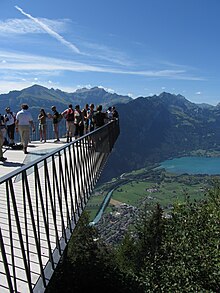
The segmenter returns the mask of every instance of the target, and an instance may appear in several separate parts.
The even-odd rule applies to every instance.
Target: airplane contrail
[[[16,6],[14,7],[24,15],[35,22],[38,25],[51,36],[58,40],[61,43],[68,47],[76,53],[79,54],[81,54],[80,50],[73,44],[70,42],[66,40],[60,35],[54,31],[38,19],[34,17],[29,14],[24,12],[20,7]]]

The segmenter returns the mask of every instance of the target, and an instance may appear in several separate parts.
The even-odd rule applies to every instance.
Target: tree
[[[139,291],[137,281],[132,276],[121,271],[116,262],[114,253],[111,247],[107,247],[99,237],[98,233],[95,227],[89,225],[89,218],[87,213],[83,213],[70,241],[66,255],[56,271],[47,289],[46,293],[55,293],[59,292],[66,293],[81,293],[94,291],[97,293],[101,292],[130,293],[136,292],[139,293],[143,293],[143,291]]]
[[[53,292],[74,292],[78,293],[91,291],[100,292],[130,293],[167,292],[220,292],[220,184],[215,184],[213,189],[209,191],[205,200],[191,203],[186,199],[185,203],[176,204],[170,218],[165,218],[161,208],[158,204],[151,210],[145,205],[141,211],[134,227],[128,231],[122,242],[116,248],[104,244],[94,227],[88,225],[88,215],[84,214],[77,226],[68,248],[67,257],[62,268],[56,272],[56,282],[47,293]]]

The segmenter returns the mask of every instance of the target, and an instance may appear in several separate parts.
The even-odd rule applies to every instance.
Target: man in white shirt
[[[24,154],[27,154],[27,148],[30,136],[30,125],[32,126],[32,130],[34,133],[35,129],[33,122],[33,119],[31,113],[28,111],[28,107],[29,108],[27,104],[22,104],[21,107],[22,109],[17,113],[16,118],[16,123],[15,121],[16,127],[16,131],[18,131],[20,135],[21,139],[21,144],[22,142]]]

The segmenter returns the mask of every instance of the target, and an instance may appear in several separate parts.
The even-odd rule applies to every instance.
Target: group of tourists
[[[39,126],[39,134],[41,142],[46,142],[47,132],[47,119],[52,119],[53,129],[56,143],[60,141],[59,132],[59,124],[63,117],[66,121],[66,141],[67,143],[71,142],[73,138],[77,139],[87,133],[92,131],[97,128],[103,126],[106,122],[120,118],[115,107],[109,107],[106,112],[102,110],[102,105],[98,105],[95,110],[94,104],[86,104],[84,108],[80,110],[80,105],[75,105],[69,104],[67,109],[62,112],[58,112],[57,107],[53,106],[51,107],[52,113],[46,113],[44,109],[41,108],[38,116]],[[4,162],[8,159],[3,156],[2,146],[5,144],[12,147],[15,144],[14,139],[15,131],[19,133],[24,154],[27,154],[27,149],[30,138],[30,125],[34,133],[35,131],[35,127],[32,115],[29,110],[29,106],[26,104],[22,104],[20,112],[14,113],[8,106],[5,110],[5,114],[0,116],[0,161]]]
[[[106,122],[118,118],[118,113],[115,107],[109,107],[107,112],[102,112],[102,105],[97,106],[96,111],[94,104],[86,104],[82,110],[78,104],[74,108],[72,104],[69,104],[67,109],[62,112],[58,112],[58,111],[56,106],[52,106],[51,109],[53,113],[45,113],[44,109],[41,109],[39,115],[38,114],[39,123],[40,137],[40,141],[45,142],[46,140],[46,119],[48,118],[53,120],[53,127],[55,138],[55,142],[60,142],[59,131],[59,123],[63,117],[66,121],[66,141],[67,143],[72,141],[73,137],[76,139],[82,136],[87,133],[92,131],[96,128],[103,126]]]
[[[21,144],[25,155],[26,153],[27,155],[27,147],[30,140],[30,124],[34,132],[35,128],[32,115],[31,114],[28,110],[28,108],[29,108],[27,104],[22,104],[21,106],[21,110],[16,113],[12,111],[11,110],[9,106],[5,110],[6,113],[3,115],[0,114],[0,161],[4,161],[3,162],[7,160],[3,155],[2,145],[6,145],[12,148],[15,144],[14,140],[15,132],[18,132],[20,136],[21,140]]]

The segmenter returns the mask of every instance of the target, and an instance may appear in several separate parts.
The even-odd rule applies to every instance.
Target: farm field
[[[176,175],[162,170],[142,169],[131,173],[123,174],[123,179],[118,179],[117,185],[114,180],[114,190],[107,208],[105,209],[105,213],[111,212],[114,205],[120,203],[125,203],[132,206],[139,207],[145,203],[152,205],[159,203],[164,210],[167,211],[172,208],[172,205],[176,203],[181,203],[187,200],[191,201],[204,199],[205,196],[209,188],[213,187],[213,182],[220,179],[220,176],[196,175]],[[111,183],[109,183],[100,187],[90,199],[86,209],[90,214],[91,219],[94,219],[108,191],[112,189]]]

